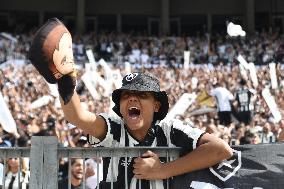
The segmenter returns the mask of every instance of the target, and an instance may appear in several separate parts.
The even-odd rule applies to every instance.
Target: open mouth
[[[130,118],[135,119],[139,117],[140,115],[140,109],[136,107],[130,107],[128,110],[128,114]]]

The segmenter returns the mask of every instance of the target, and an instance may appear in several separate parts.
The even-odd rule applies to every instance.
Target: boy
[[[57,36],[69,36],[69,32],[59,20],[55,19],[51,19],[37,32],[32,44],[30,51],[30,58],[33,64],[48,82],[58,84],[58,88],[61,99],[62,109],[67,120],[89,134],[90,142],[96,146],[114,147],[137,146],[167,146],[172,147],[176,146],[182,148],[182,157],[170,162],[165,163],[161,163],[158,155],[150,151],[145,152],[142,157],[134,158],[128,158],[126,163],[124,158],[113,158],[113,170],[111,170],[110,159],[104,159],[104,171],[103,180],[100,184],[100,188],[110,188],[110,181],[113,180],[115,189],[125,189],[127,184],[131,189],[138,188],[138,179],[142,179],[142,189],[153,188],[166,188],[163,180],[175,176],[215,165],[219,162],[232,156],[232,149],[222,140],[189,125],[183,125],[181,121],[175,120],[165,120],[161,122],[165,117],[169,109],[168,98],[166,92],[160,91],[159,80],[150,74],[140,73],[133,73],[126,75],[123,79],[121,88],[113,91],[112,95],[112,99],[115,104],[113,110],[119,117],[113,117],[106,114],[97,115],[82,108],[79,97],[74,90],[76,85],[76,71],[69,68],[74,68],[73,55],[68,49],[72,43],[70,36],[63,39]],[[128,165],[127,172],[128,183],[125,183],[125,165]],[[49,53],[54,51],[56,47],[56,53]],[[54,38],[58,39],[56,42]]]

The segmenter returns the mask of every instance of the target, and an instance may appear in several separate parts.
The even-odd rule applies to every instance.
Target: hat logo
[[[127,75],[126,75],[125,79],[127,80],[125,81],[129,81],[128,82],[132,80],[137,77],[138,73],[131,73]]]

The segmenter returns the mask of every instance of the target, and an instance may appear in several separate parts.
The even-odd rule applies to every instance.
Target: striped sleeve
[[[123,124],[121,120],[107,115],[108,114],[103,113],[99,115],[105,120],[107,127],[107,133],[105,138],[101,141],[98,139],[94,137],[89,137],[89,143],[96,147],[99,146],[108,147],[112,147],[114,143],[114,139],[117,143],[118,142],[120,141],[121,133],[121,125]]]
[[[170,133],[170,138],[171,142],[174,146],[181,147],[187,152],[189,152],[196,148],[197,146],[198,141],[200,138],[204,133],[205,132],[197,128],[193,128],[192,126],[183,124],[184,123],[178,120],[174,120],[172,124],[171,130]]]

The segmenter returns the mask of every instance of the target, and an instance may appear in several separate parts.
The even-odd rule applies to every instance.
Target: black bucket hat
[[[116,104],[113,108],[113,110],[118,116],[122,117],[121,113],[120,112],[120,98],[122,91],[127,90],[135,91],[148,92],[154,92],[155,97],[161,104],[161,106],[158,112],[155,112],[154,117],[154,121],[160,120],[164,119],[168,112],[169,106],[167,93],[164,91],[160,91],[160,89],[159,80],[154,76],[150,74],[146,73],[130,73],[123,78],[122,83],[122,87],[113,91],[112,96],[112,101]]]

